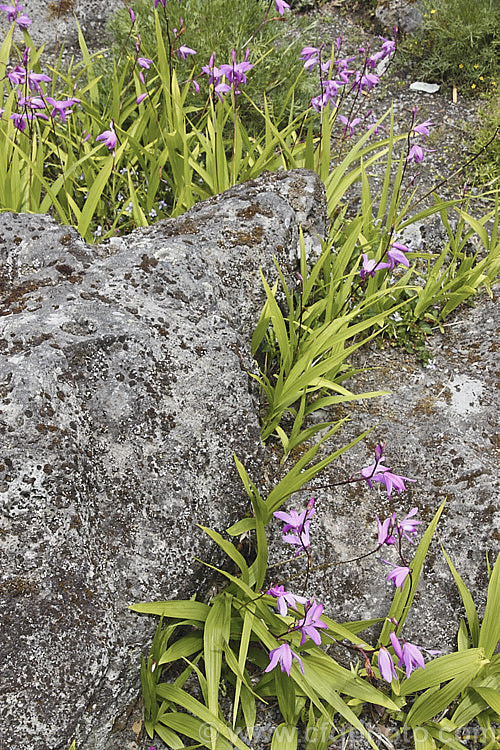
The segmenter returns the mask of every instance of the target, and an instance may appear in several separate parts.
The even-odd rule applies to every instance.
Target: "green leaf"
[[[168,712],[163,714],[155,726],[155,730],[168,747],[174,750],[183,750],[185,746],[176,733],[177,732],[185,735],[207,747],[211,748],[210,737],[210,727],[203,721],[198,718],[185,713],[177,712]],[[222,737],[218,737],[216,744],[216,750],[230,750],[233,746],[230,742]],[[166,727],[161,727],[162,723]]]
[[[238,471],[252,504],[255,516],[256,546],[256,557],[249,570],[250,583],[258,589],[262,587],[267,572],[268,556],[268,552],[267,537],[265,527],[269,519],[269,515],[266,505],[262,499],[255,485],[250,479],[242,463],[234,456],[235,463]]]
[[[373,428],[367,430],[344,446],[310,467],[310,465],[323,443],[335,434],[347,420],[340,421],[330,430],[298,460],[281,481],[276,485],[268,496],[266,503],[269,517],[281,506],[288,497],[306,485],[321,471],[329,464],[363,439],[371,432]]]
[[[239,610],[240,617],[243,617],[243,625],[238,657],[238,667],[240,672],[243,673],[246,664],[254,615],[252,604],[248,604],[243,611]],[[235,692],[233,706],[233,729],[236,723],[239,704],[240,694],[244,682],[243,678],[238,676],[235,687]],[[252,697],[247,695],[246,698],[247,702],[244,708],[244,713],[247,711],[255,712],[255,701],[253,701],[254,705],[252,710],[251,705]]]
[[[414,727],[421,724],[435,716],[450,705],[463,690],[468,686],[483,663],[481,660],[472,671],[466,670],[458,673],[456,677],[439,689],[432,687],[422,694],[418,696],[408,714],[407,721],[410,726]]]
[[[438,657],[427,663],[424,669],[417,669],[401,685],[400,694],[403,696],[435,686],[452,679],[457,675],[467,674],[470,683],[483,664],[487,663],[482,649],[475,648],[462,652],[456,652]]]
[[[500,639],[500,555],[499,555],[494,566],[489,583],[485,611],[480,630],[478,646],[484,648],[486,658],[491,658]]]
[[[205,674],[207,682],[207,702],[209,711],[214,715],[218,714],[219,707],[218,698],[221,675],[223,650],[225,642],[229,641],[230,633],[231,596],[223,592],[215,597],[207,618],[203,634],[204,648]],[[216,731],[212,735],[212,745],[215,749]]]
[[[155,725],[154,730],[167,746],[173,750],[182,750],[185,746],[179,736],[168,726],[163,726],[162,723],[169,724],[169,717],[174,716],[173,712],[169,712],[163,714]],[[186,735],[190,737],[189,730],[191,723],[196,721],[193,717],[187,716],[187,720],[183,721],[183,722],[172,720],[173,727],[176,723],[186,729]],[[181,715],[186,717],[186,713]],[[198,734],[195,738],[198,739]]]
[[[352,672],[342,667],[332,658],[316,648],[314,653],[309,653],[304,660],[304,667],[308,676],[319,695],[326,699],[332,689],[338,693],[343,693],[362,701],[385,707],[394,711],[398,710],[397,706],[387,695],[356,675]]]
[[[210,608],[207,604],[191,600],[173,600],[169,601],[148,602],[131,605],[128,607],[133,611],[144,614],[149,614],[174,618],[186,619],[204,622],[207,618]]]
[[[253,732],[255,726],[256,716],[256,703],[253,692],[248,689],[244,683],[241,685],[241,703],[244,719],[249,740],[252,740]]]
[[[478,686],[474,685],[474,689],[485,702],[496,712],[497,716],[496,721],[500,721],[500,695],[499,688],[486,687]]]
[[[448,565],[450,569],[458,589],[464,605],[468,621],[473,647],[477,647],[479,644],[479,622],[477,612],[472,597],[463,580],[456,570],[450,558],[442,545],[442,550]]]
[[[249,573],[247,564],[245,559],[243,556],[230,541],[224,539],[219,533],[214,531],[207,527],[200,525],[197,526],[201,529],[216,542],[221,549],[234,561],[241,571],[243,580],[247,583],[249,582]]]
[[[296,709],[296,699],[294,681],[290,679],[288,675],[279,669],[275,669],[273,672],[276,694],[280,711],[287,724],[292,725],[297,722]]]
[[[215,734],[218,732],[224,738],[228,740],[240,750],[248,750],[248,746],[243,743],[227,725],[214,714],[202,703],[181,689],[165,683],[158,685],[157,692],[159,697],[172,702],[186,709],[202,722],[215,730]],[[203,743],[208,747],[213,747],[213,733],[209,732],[204,735]],[[184,731],[180,728],[176,727],[177,731]],[[205,725],[205,732],[207,728]]]
[[[87,231],[94,215],[98,202],[101,198],[104,190],[108,182],[114,163],[114,156],[110,155],[104,161],[104,163],[94,181],[90,187],[87,198],[77,224],[77,229],[81,236],[87,239],[92,239],[87,237]],[[119,148],[123,149],[124,144]]]
[[[256,522],[255,518],[249,518],[251,517],[242,519],[231,526],[225,531],[232,536],[238,536],[256,529]]]
[[[426,727],[417,726],[412,728],[414,743],[414,750],[434,750],[436,747],[433,737],[430,734]]]
[[[203,647],[203,639],[201,633],[191,633],[181,638],[174,643],[163,653],[158,662],[159,665],[175,661],[184,657],[190,656],[194,653],[198,653]]]
[[[298,737],[297,734],[297,727],[294,725],[285,723],[281,723],[276,728],[273,734],[271,745],[271,750],[296,750]]]
[[[468,724],[474,719],[487,707],[487,703],[483,700],[473,688],[467,688],[464,692],[464,696],[456,708],[451,718],[451,721],[455,727],[459,728]]]

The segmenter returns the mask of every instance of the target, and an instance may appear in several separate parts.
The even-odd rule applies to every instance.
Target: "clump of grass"
[[[491,90],[498,84],[500,77],[500,4],[496,0],[424,0],[424,15],[421,33],[403,44],[403,49],[416,58],[419,75],[426,80],[444,83],[457,88],[461,93],[470,95]]]
[[[491,99],[485,101],[480,111],[481,119],[481,125],[476,137],[474,151],[482,153],[473,164],[473,178],[482,185],[498,186],[500,179],[500,90],[496,89]]]
[[[196,55],[184,62],[178,61],[179,76],[189,78],[194,64],[199,74],[201,66],[208,64],[210,57],[214,55],[215,65],[230,62],[233,48],[239,61],[245,57],[246,50],[250,48],[250,60],[255,66],[245,88],[248,98],[262,109],[265,96],[271,115],[277,119],[289,114],[292,101],[288,92],[295,81],[293,105],[299,109],[306,109],[313,94],[315,83],[304,72],[300,56],[307,21],[288,12],[279,18],[273,2],[266,15],[267,4],[259,0],[231,3],[226,0],[183,0],[182,7],[177,0],[166,0],[166,14],[160,13],[166,39],[167,33],[165,17],[170,19],[169,35],[177,26],[179,44],[184,44],[197,51]],[[140,35],[143,54],[156,61],[157,54],[152,0],[137,0],[131,4],[135,11],[136,23],[133,37],[130,33],[130,19],[126,7],[114,15],[109,24],[113,39],[114,59],[119,59],[125,46],[128,50],[133,58],[136,35]],[[239,103],[241,115],[250,131],[262,128],[253,106],[242,98]],[[208,90],[207,76],[202,76],[197,80],[201,88],[197,103],[203,106]],[[108,80],[112,73],[111,69],[103,80]]]

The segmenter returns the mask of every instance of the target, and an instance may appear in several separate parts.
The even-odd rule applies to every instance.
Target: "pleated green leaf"
[[[500,721],[500,685],[495,688],[491,687],[474,686],[474,689],[485,702],[496,712],[497,716],[496,721]]]
[[[205,621],[211,608],[206,604],[191,600],[171,600],[166,601],[138,603],[128,606],[130,610],[140,613],[175,618],[188,619],[196,621]]]
[[[201,633],[192,633],[185,636],[176,641],[163,653],[158,662],[159,665],[175,661],[184,657],[190,656],[194,653],[198,653],[203,647],[203,637]]]
[[[256,706],[256,702],[253,691],[249,690],[244,683],[241,686],[241,706],[248,736],[250,740],[252,740],[253,732],[255,725],[257,709]]]
[[[487,708],[487,704],[472,687],[467,689],[466,689],[464,697],[460,701],[453,714],[451,720],[455,727],[459,728],[468,724],[480,714],[483,710]]]
[[[272,737],[271,750],[296,750],[298,738],[297,731],[297,726],[285,723],[281,723],[276,727]]]
[[[207,684],[207,703],[209,711],[214,715],[218,715],[218,699],[221,676],[224,643],[229,640],[230,632],[231,606],[231,598],[229,594],[222,593],[215,598],[208,615],[203,634],[204,648],[205,673]],[[215,747],[216,732],[213,732],[213,747]]]
[[[230,541],[224,539],[219,533],[214,531],[207,527],[200,525],[197,526],[214,540],[218,545],[236,564],[239,568],[242,574],[242,578],[247,584],[249,581],[249,576],[248,567],[245,559],[243,556]]]
[[[477,612],[472,597],[463,580],[456,570],[450,558],[444,548],[442,547],[443,553],[454,579],[465,607],[473,648],[479,646],[479,622]]]
[[[323,685],[327,684],[334,692],[345,694],[363,701],[382,706],[394,711],[399,709],[391,698],[365,680],[357,676],[352,672],[339,665],[336,661],[323,652],[315,651],[315,653],[309,653],[304,659],[304,664],[307,668],[306,674],[310,676],[315,675],[317,692],[324,697]]]
[[[499,555],[492,571],[489,583],[485,611],[480,630],[478,645],[483,648],[487,658],[491,658],[500,640],[500,555]]]
[[[243,611],[239,610],[239,614],[243,617],[243,627],[240,641],[238,659],[238,669],[243,674],[247,659],[253,620],[254,618],[253,607],[250,603]],[[233,707],[233,727],[235,727],[238,710],[241,690],[244,683],[243,678],[238,676],[235,687],[235,691]],[[247,710],[250,708],[247,704]]]
[[[165,713],[155,725],[154,730],[167,746],[173,750],[181,750],[185,747],[184,743],[180,738],[177,733],[167,726],[163,726],[162,724],[164,717],[167,717],[165,723],[168,724],[168,717],[173,716],[173,713]],[[193,718],[185,714],[181,714],[188,720],[183,721],[183,725],[186,729],[186,735],[190,736],[189,731]],[[174,718],[173,724],[175,727],[176,723]]]
[[[217,714],[213,714],[205,705],[181,689],[167,684],[162,684],[158,686],[157,691],[159,697],[172,702],[186,709],[206,725],[209,725],[203,729],[206,733],[203,743],[208,747],[214,747],[212,740],[217,733],[228,740],[240,750],[248,750],[248,748],[223,721],[219,719]],[[213,728],[215,732],[211,733],[209,728]],[[182,731],[177,727],[177,731]]]
[[[160,720],[161,724],[155,726],[155,730],[162,739],[173,750],[182,750],[185,746],[176,733],[176,731],[198,742],[203,746],[211,748],[210,735],[210,727],[203,721],[198,718],[185,713],[177,712],[168,712],[163,714]],[[223,737],[218,737],[215,746],[216,750],[230,750],[233,746],[228,740]]]
[[[434,750],[436,746],[435,742],[432,736],[429,732],[426,727],[417,726],[413,728],[414,750]]]
[[[444,686],[438,689],[433,687],[417,697],[407,717],[407,722],[411,727],[415,727],[424,723],[428,720],[437,715],[451,704],[463,690],[467,687],[474,677],[481,665],[479,664],[476,670],[471,672],[467,670],[460,673]]]
[[[238,536],[252,530],[255,530],[256,526],[256,522],[255,518],[244,518],[234,524],[225,531],[232,536]]]
[[[482,649],[469,649],[468,651],[452,653],[438,657],[427,663],[424,669],[417,669],[401,684],[400,695],[405,696],[435,686],[452,679],[461,673],[469,675],[469,682],[471,682],[483,664],[487,663]]]

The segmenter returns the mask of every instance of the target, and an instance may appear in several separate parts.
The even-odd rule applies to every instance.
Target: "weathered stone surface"
[[[150,638],[155,623],[127,611],[127,605],[140,600],[174,598],[202,590],[206,574],[193,557],[209,558],[214,552],[195,524],[200,523],[222,529],[242,515],[248,505],[234,467],[233,451],[256,473],[262,455],[256,402],[249,383],[249,340],[264,300],[258,266],[273,275],[273,254],[286,266],[289,255],[297,252],[299,220],[321,234],[324,228],[324,194],[315,174],[301,171],[264,176],[199,205],[177,220],[169,220],[97,248],[85,245],[72,229],[58,226],[49,217],[5,214],[0,216],[1,291],[0,346],[0,391],[1,615],[3,619],[0,648],[4,686],[0,714],[0,746],[34,750],[66,749],[76,731],[79,750],[123,750],[128,745],[109,735],[114,720],[137,699],[139,654]]]
[[[379,0],[375,12],[375,17],[384,29],[392,32],[395,26],[400,33],[414,33],[420,29],[423,21],[422,8],[422,4],[417,0]]]
[[[124,6],[123,0],[65,0],[23,0],[24,11],[32,21],[29,31],[36,45],[44,43],[49,54],[55,49],[59,49],[63,43],[68,50],[78,50],[78,23],[83,32],[87,44],[92,48],[100,48],[107,43],[106,24],[111,15]]]

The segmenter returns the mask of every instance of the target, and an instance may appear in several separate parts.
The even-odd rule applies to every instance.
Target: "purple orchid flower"
[[[393,243],[390,248],[387,252],[387,258],[389,262],[389,267],[391,271],[393,270],[396,265],[400,264],[409,267],[409,262],[404,253],[409,251],[409,248],[405,247],[399,243]]]
[[[406,670],[406,677],[408,678],[413,671],[418,668],[425,668],[425,663],[423,655],[417,646],[408,642],[404,642],[402,647],[395,633],[391,632],[390,637],[393,648],[398,660],[398,665],[401,669],[404,666]]]
[[[32,23],[31,19],[25,14],[22,14],[15,19],[15,23],[21,28],[28,28]]]
[[[390,684],[393,679],[398,679],[391,654],[386,648],[382,646],[379,651],[378,658],[378,666],[381,678]]]
[[[387,575],[387,580],[392,582],[397,589],[398,587],[402,591],[406,579],[410,573],[410,568],[406,566],[397,566],[385,560],[381,560],[386,564],[393,565],[393,570]]]
[[[381,36],[378,37],[382,40],[381,48],[386,57],[392,55],[396,50],[396,42],[393,40],[389,40]]]
[[[286,2],[283,1],[285,0],[275,0],[276,9],[278,13],[282,16],[283,16],[285,8],[286,9],[290,9],[290,5]]]
[[[306,521],[310,520],[315,514],[314,503],[315,501],[313,496],[308,503],[305,510],[300,513],[293,509],[288,513],[281,511],[274,512],[273,515],[277,518],[285,523],[283,530],[285,532],[291,529],[300,529]]]
[[[282,511],[273,512],[274,516],[285,523],[282,532],[283,541],[298,547],[294,556],[298,556],[301,552],[306,550],[310,545],[310,538],[309,534],[310,520],[315,515],[314,504],[314,498],[311,498],[307,505],[306,509],[300,513],[294,510],[289,513]]]
[[[344,125],[344,134],[348,129],[350,138],[354,134],[354,130],[356,126],[361,122],[361,118],[357,117],[350,121],[348,118],[343,115],[339,115],[339,119]]]
[[[414,161],[416,163],[421,163],[424,158],[424,149],[417,144],[411,145],[407,158],[408,162]]]
[[[362,266],[360,270],[360,274],[362,281],[368,276],[374,277],[376,271],[381,270],[385,268],[389,268],[391,266],[387,263],[383,262],[378,262],[374,259],[368,259],[368,255],[362,252],[362,257],[363,261]]]
[[[416,482],[416,480],[392,473],[389,469],[383,472],[385,473],[377,473],[372,477],[372,481],[376,481],[383,484],[386,488],[387,494],[390,499],[392,491],[394,488],[398,494],[406,490],[405,482]]]
[[[310,72],[315,66],[319,62],[320,56],[320,50],[314,47],[306,46],[302,50],[299,56],[304,62],[304,68]]]
[[[15,86],[22,85],[26,78],[26,70],[22,65],[17,65],[10,71],[6,75],[10,82]]]
[[[324,89],[323,93],[311,99],[311,106],[317,111],[319,111],[325,107],[328,103],[332,103],[334,107],[337,106],[337,100],[338,88],[345,85],[343,81],[339,81],[331,79],[321,82]]]
[[[392,545],[396,543],[396,538],[392,534],[395,524],[395,514],[393,514],[382,522],[380,520],[376,515],[378,533],[377,535],[378,545],[382,546],[385,544]]]
[[[9,23],[15,21],[18,15],[24,8],[23,6],[18,6],[17,3],[14,5],[3,5],[5,4],[0,5],[0,10],[7,12],[7,18]]]
[[[142,70],[149,70],[153,64],[153,61],[147,58],[139,57],[137,59],[137,64],[141,69],[139,72],[139,78],[141,82],[145,85],[146,81],[145,80],[145,76]]]
[[[193,55],[197,54],[196,51],[191,48],[190,48],[185,45],[181,45],[177,51],[177,55],[183,60],[186,60],[189,55]]]
[[[392,491],[394,489],[399,493],[406,490],[405,481],[411,482],[415,482],[416,480],[392,473],[390,468],[378,463],[375,463],[360,470],[360,474],[367,482],[371,490],[374,481],[383,484],[386,488],[387,494],[390,499]]]
[[[213,84],[218,85],[222,78],[222,74],[217,66],[214,65],[215,55],[211,54],[208,65],[201,67],[202,73],[208,75],[208,80],[209,86]]]
[[[116,146],[117,142],[117,136],[114,130],[114,122],[115,121],[111,120],[110,125],[110,129],[105,131],[96,137],[96,141],[102,141],[104,145],[106,145],[109,150],[113,150]]]
[[[295,595],[285,590],[284,586],[280,585],[272,587],[266,591],[266,595],[271,595],[277,599],[277,611],[283,616],[287,615],[288,607],[290,607],[297,610],[297,603],[305,604],[307,601],[306,597]]]
[[[401,536],[405,537],[409,541],[414,544],[414,539],[411,537],[415,537],[417,533],[417,526],[423,522],[413,518],[418,512],[418,508],[414,506],[410,511],[405,518],[401,521],[397,523],[397,528]]]
[[[380,462],[384,460],[384,455],[386,446],[386,442],[385,441],[381,441],[376,445],[375,450],[375,456],[376,462]]]
[[[58,113],[61,118],[61,120],[64,124],[68,115],[72,113],[73,110],[69,108],[76,104],[80,104],[80,100],[76,98],[69,99],[65,100],[56,100],[52,97],[47,97],[46,102],[53,108],[50,115],[53,119]]]
[[[151,65],[153,65],[153,61],[151,59],[140,57],[138,57],[137,60],[138,65],[142,68],[148,70],[150,69]]]
[[[35,73],[32,71],[28,71],[27,76],[28,84],[31,91],[35,91],[40,94],[43,93],[40,83],[44,82],[51,82],[52,78],[45,74],[39,73]]]
[[[306,521],[299,530],[294,528],[292,533],[286,533],[282,532],[282,536],[283,542],[290,544],[296,547],[295,556],[296,558],[301,552],[305,552],[311,545],[309,531],[310,525],[310,521]]]
[[[411,132],[411,136],[416,134],[421,135],[426,138],[429,134],[429,128],[435,125],[431,121],[427,120],[422,123],[418,125],[414,126]]]
[[[357,72],[356,77],[356,83],[361,91],[366,90],[370,91],[372,89],[380,82],[380,77],[373,73],[366,73],[362,75],[361,73]]]
[[[13,113],[10,117],[13,121],[14,127],[22,132],[26,130],[28,117],[24,114],[17,113]]]
[[[306,603],[304,610],[305,615],[303,619],[299,621],[293,629],[296,630],[300,630],[302,634],[300,645],[302,646],[306,640],[309,636],[317,645],[321,645],[321,636],[317,629],[320,628],[328,628],[327,624],[320,619],[323,609],[323,605],[318,602],[317,604],[314,599]]]
[[[268,666],[265,670],[265,672],[269,672],[279,664],[282,672],[286,672],[289,677],[293,660],[294,658],[298,661],[302,674],[304,674],[304,670],[302,661],[299,655],[292,651],[292,650],[288,643],[283,643],[278,648],[271,650],[270,655],[269,653],[270,662]]]
[[[234,49],[232,51],[232,64],[222,64],[220,67],[220,73],[225,76],[227,80],[235,89],[235,93],[239,93],[238,90],[241,84],[247,84],[247,79],[245,73],[251,70],[254,66],[252,63],[248,62],[249,50],[247,47],[244,60],[238,64],[236,61],[236,53]]]

